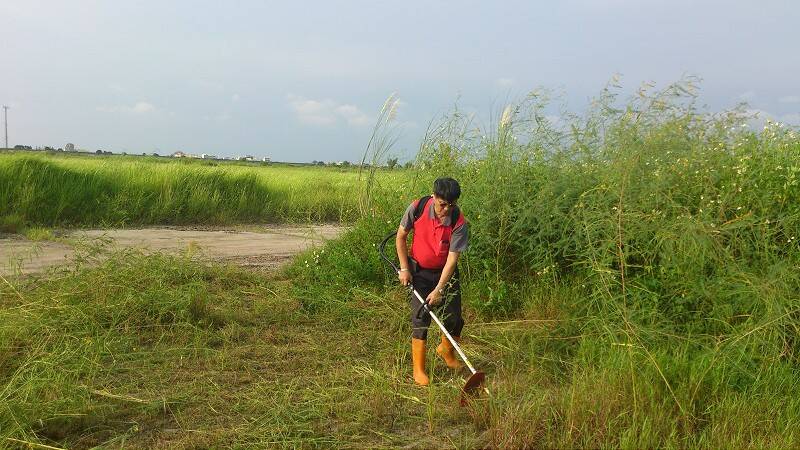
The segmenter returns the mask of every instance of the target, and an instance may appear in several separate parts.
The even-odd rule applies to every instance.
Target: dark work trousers
[[[460,336],[464,323],[462,312],[460,286],[458,269],[456,269],[444,291],[442,301],[431,309],[442,322],[449,333],[456,338]],[[426,339],[428,330],[432,320],[429,314],[421,310],[422,304],[411,292],[409,300],[409,304],[411,312],[412,336],[417,339]],[[413,285],[424,301],[438,283],[441,274],[441,270],[420,269],[413,273]]]

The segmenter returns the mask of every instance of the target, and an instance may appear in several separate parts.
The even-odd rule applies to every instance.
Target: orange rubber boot
[[[415,383],[421,386],[427,386],[429,383],[429,378],[425,371],[426,344],[426,340],[420,339],[412,338],[412,352],[413,372],[413,376]]]
[[[443,359],[448,367],[452,369],[459,369],[463,367],[460,361],[456,358],[455,353],[455,349],[446,337],[447,336],[442,335],[442,339],[441,344],[437,347],[436,351],[439,356]],[[457,343],[461,343],[460,337],[454,336],[452,337]]]

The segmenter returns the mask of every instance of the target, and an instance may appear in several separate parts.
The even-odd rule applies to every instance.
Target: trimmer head
[[[469,377],[462,389],[460,404],[462,407],[467,405],[469,400],[473,397],[479,394],[485,381],[485,372],[477,371]]]

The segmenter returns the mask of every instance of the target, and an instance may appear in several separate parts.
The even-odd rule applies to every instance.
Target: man
[[[398,272],[398,279],[404,286],[410,283],[429,303],[434,311],[443,321],[445,327],[458,343],[464,323],[461,312],[461,296],[457,264],[460,254],[468,248],[468,225],[456,204],[461,192],[458,182],[451,178],[437,178],[433,186],[433,194],[414,201],[407,209],[401,221],[396,238],[396,247],[401,268]],[[422,304],[412,295],[409,302],[411,311],[413,378],[418,385],[427,386],[430,382],[425,369],[425,360],[427,331],[431,321],[430,315],[426,313],[418,314]],[[452,345],[443,334],[441,343],[437,348],[437,352],[449,368],[458,369],[461,365],[456,356]],[[413,228],[413,233],[410,259],[407,247],[407,236]]]

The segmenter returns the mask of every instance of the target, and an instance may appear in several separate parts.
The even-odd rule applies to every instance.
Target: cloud
[[[228,121],[233,118],[232,114],[228,111],[225,111],[215,115],[209,115],[207,114],[202,116],[203,121],[210,122],[214,121],[219,123]]]
[[[142,114],[151,113],[157,111],[154,105],[148,102],[140,101],[131,106],[124,105],[108,106],[100,106],[96,107],[97,111],[108,113]]]
[[[800,103],[800,96],[795,95],[791,95],[789,96],[785,96],[780,98],[779,101],[781,103]]]
[[[329,100],[318,101],[304,98],[290,93],[287,97],[290,107],[293,111],[297,119],[301,122],[314,125],[333,125],[336,121],[336,117],[332,111],[336,106],[334,102]]]
[[[548,122],[549,122],[551,126],[556,127],[560,127],[566,124],[562,121],[562,117],[557,115],[546,115],[545,117]]]
[[[763,128],[768,120],[773,120],[772,116],[768,112],[758,109],[747,109],[744,113],[748,116],[747,123],[751,128],[758,129]]]
[[[135,104],[132,109],[132,112],[139,114],[147,113],[151,112],[155,110],[155,107],[151,104],[147,102],[140,101]]]
[[[751,117],[747,120],[747,124],[751,127],[757,129],[763,128],[768,121],[774,122],[778,122],[793,126],[800,126],[800,114],[796,113],[792,113],[779,116],[760,109],[746,109],[746,114]]]
[[[368,125],[371,121],[369,117],[361,111],[355,105],[345,104],[335,108],[335,112],[346,120],[349,125],[358,126]]]
[[[496,80],[495,83],[498,87],[503,88],[509,88],[515,85],[515,80],[512,78],[505,77],[501,77]]]
[[[318,100],[309,99],[292,94],[288,94],[287,98],[289,105],[295,116],[300,122],[313,125],[324,126],[331,126],[343,121],[352,126],[362,126],[367,125],[372,122],[372,119],[360,110],[357,106],[350,104],[340,104],[330,99]]]
[[[780,121],[790,125],[799,126],[800,126],[800,113],[790,113],[792,114],[787,114],[780,117]]]
[[[756,98],[757,94],[753,91],[746,91],[738,96],[739,100],[743,101],[748,102]]]
[[[190,87],[196,89],[203,91],[217,91],[217,92],[225,90],[225,85],[222,83],[217,81],[205,79],[192,79],[187,82]]]

